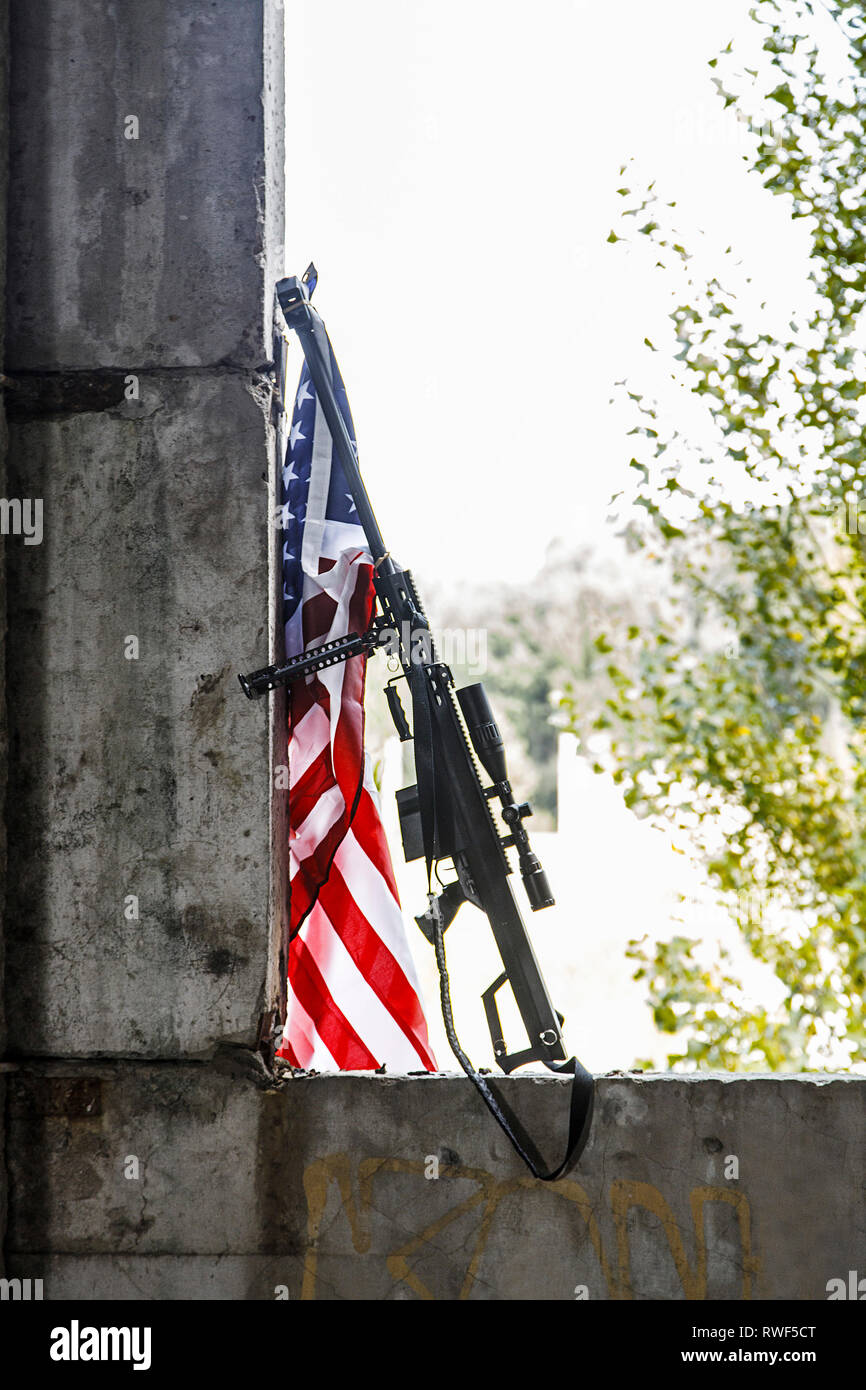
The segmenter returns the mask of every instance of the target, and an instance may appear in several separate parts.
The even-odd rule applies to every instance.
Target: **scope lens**
[[[555,904],[546,873],[540,865],[535,870],[523,874],[523,879],[532,912]]]

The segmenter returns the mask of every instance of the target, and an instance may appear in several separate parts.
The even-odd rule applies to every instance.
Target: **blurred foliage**
[[[799,309],[781,331],[766,304],[750,312],[726,273],[691,288],[671,314],[678,350],[671,370],[706,407],[707,442],[664,422],[658,401],[630,392],[636,416],[633,503],[644,520],[629,523],[628,537],[670,575],[673,608],[657,626],[630,630],[625,657],[609,661],[609,692],[594,726],[608,739],[609,754],[598,763],[612,768],[630,808],[688,828],[753,957],[768,964],[785,990],[782,1005],[769,1011],[750,1001],[723,953],[707,966],[691,938],[632,946],[659,1028],[681,1041],[670,1067],[793,1070],[861,1063],[866,1059],[866,728],[866,537],[864,302],[866,298],[866,5],[843,0],[827,6],[837,29],[819,7],[793,0],[768,0],[750,11],[763,33],[763,66],[740,69],[731,47],[711,63],[720,97],[753,131],[752,167],[770,196],[783,199],[808,236],[808,284],[795,290]],[[652,187],[637,200],[625,186],[623,227],[611,233],[612,256],[646,237],[660,269],[679,267],[686,285],[691,257]],[[568,696],[563,708],[575,728],[581,721]],[[607,626],[599,645],[623,648]]]
[[[651,623],[653,610],[645,599],[636,598],[612,562],[603,563],[588,547],[576,553],[554,544],[541,570],[525,583],[464,591],[457,600],[452,593],[434,599],[437,632],[459,634],[469,628],[476,638],[465,646],[481,659],[472,664],[460,658],[459,651],[445,652],[458,686],[483,680],[505,739],[511,781],[521,796],[532,801],[537,830],[556,828],[557,750],[560,696],[567,688],[577,692],[574,703],[580,725],[589,728],[592,711],[598,709],[607,691],[606,660],[593,640],[601,624],[612,619],[617,630],[625,631],[640,618]]]

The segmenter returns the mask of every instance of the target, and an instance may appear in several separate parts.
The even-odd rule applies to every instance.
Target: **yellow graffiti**
[[[469,1180],[477,1189],[385,1256],[386,1267],[393,1281],[407,1285],[421,1299],[434,1300],[436,1296],[411,1267],[410,1260],[427,1247],[435,1248],[442,1231],[470,1211],[481,1210],[478,1228],[458,1298],[468,1300],[478,1278],[480,1266],[497,1210],[505,1197],[524,1189],[548,1193],[569,1202],[583,1220],[611,1299],[632,1299],[628,1219],[631,1208],[642,1207],[660,1220],[686,1300],[706,1299],[707,1279],[706,1207],[709,1202],[726,1202],[736,1210],[742,1253],[742,1300],[751,1298],[753,1276],[758,1272],[759,1261],[752,1251],[750,1210],[747,1196],[737,1189],[705,1186],[695,1187],[689,1196],[697,1261],[692,1270],[675,1216],[661,1192],[653,1184],[615,1179],[610,1188],[610,1207],[616,1235],[616,1269],[612,1268],[604,1249],[598,1222],[589,1196],[579,1183],[566,1179],[547,1185],[527,1176],[499,1182],[486,1170],[454,1165],[443,1171],[442,1180]],[[316,1298],[319,1244],[331,1184],[336,1184],[356,1254],[368,1254],[371,1244],[369,1219],[373,1206],[374,1184],[388,1174],[424,1175],[424,1161],[393,1158],[369,1158],[358,1163],[356,1200],[350,1156],[340,1153],[326,1156],[307,1165],[303,1179],[308,1211],[308,1236],[304,1264],[301,1298],[308,1301]]]
[[[650,1183],[616,1180],[611,1185],[611,1206],[615,1222],[619,1271],[619,1298],[628,1299],[633,1297],[630,1276],[630,1257],[627,1221],[629,1209],[635,1206],[643,1207],[658,1217],[662,1224],[686,1300],[702,1300],[706,1298],[707,1284],[707,1256],[705,1216],[707,1202],[718,1201],[729,1203],[737,1212],[742,1252],[743,1285],[742,1300],[750,1300],[752,1275],[758,1272],[758,1262],[751,1250],[750,1214],[748,1201],[744,1193],[735,1189],[701,1186],[694,1188],[690,1194],[690,1203],[697,1254],[696,1270],[690,1268],[674,1214],[659,1190]]]

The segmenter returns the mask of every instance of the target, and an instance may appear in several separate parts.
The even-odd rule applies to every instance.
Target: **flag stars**
[[[292,426],[290,433],[290,447],[294,448],[299,440],[305,440],[306,436],[301,431],[301,421],[295,421]]]

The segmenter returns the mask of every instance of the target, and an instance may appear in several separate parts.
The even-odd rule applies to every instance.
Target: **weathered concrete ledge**
[[[571,1176],[551,1186],[532,1180],[464,1077],[366,1075],[270,1077],[254,1055],[235,1051],[214,1064],[27,1063],[9,1078],[10,1207],[7,1258],[10,1275],[44,1278],[47,1298],[273,1299],[282,1288],[291,1299],[777,1299],[824,1300],[829,1279],[866,1274],[866,1078],[614,1075],[598,1078],[594,1135]],[[555,1076],[498,1078],[495,1082],[553,1158],[563,1143],[568,1082]]]

